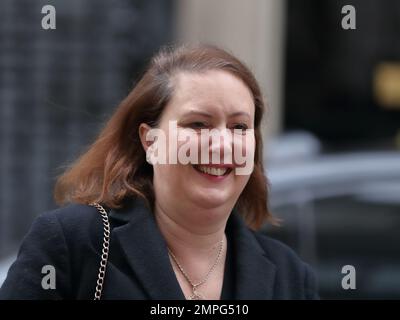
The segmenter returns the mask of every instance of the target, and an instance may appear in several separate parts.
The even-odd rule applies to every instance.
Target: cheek
[[[255,137],[253,133],[249,133],[242,136],[241,140],[240,138],[243,154],[247,154],[254,155],[255,149]]]
[[[172,188],[175,189],[182,183],[182,179],[180,178],[182,174],[182,168],[179,168],[179,165],[162,164],[158,164],[153,166],[154,174],[154,183],[158,184],[159,185],[164,187],[162,188],[169,190],[173,186]]]
[[[233,192],[238,198],[245,188],[250,178],[250,175],[240,175],[234,174],[233,181]]]
[[[195,132],[180,128],[177,129],[173,128],[169,128],[169,130],[164,130],[165,134],[164,145],[166,146],[162,149],[165,154],[166,164],[186,164],[187,160],[190,156],[196,156],[198,148],[198,138],[196,132]]]
[[[248,168],[248,170],[242,170],[241,174],[246,175],[250,175],[254,164],[255,148],[255,139],[254,134],[251,133],[243,135],[239,136],[239,135],[234,136],[233,143],[234,162],[238,167],[243,168]]]

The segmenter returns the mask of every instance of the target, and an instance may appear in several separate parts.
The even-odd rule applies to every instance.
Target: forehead
[[[233,112],[244,111],[253,116],[254,112],[254,103],[252,94],[250,90],[242,80],[226,71],[218,70],[212,70],[202,73],[187,73],[182,72],[176,75],[174,82],[174,93],[172,98],[166,111],[177,113],[183,113],[189,108],[196,108],[207,109],[207,111]]]

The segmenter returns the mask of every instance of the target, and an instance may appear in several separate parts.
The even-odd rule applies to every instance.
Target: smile
[[[193,165],[194,168],[199,172],[212,176],[217,176],[217,177],[221,176],[225,176],[229,174],[232,170],[232,168],[224,167],[216,167],[201,165]]]

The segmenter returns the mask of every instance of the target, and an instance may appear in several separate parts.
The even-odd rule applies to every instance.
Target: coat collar
[[[119,242],[133,271],[140,280],[143,287],[148,294],[150,299],[162,300],[179,299],[185,298],[177,280],[168,256],[167,245],[158,227],[153,214],[143,199],[136,197],[133,201],[128,201],[122,209],[112,209],[109,214],[110,219],[126,223],[121,226],[114,228],[112,233]],[[235,291],[234,295],[236,299],[273,299],[273,290],[276,266],[265,256],[264,251],[253,234],[247,227],[238,212],[234,208],[227,224],[227,232],[234,248]]]

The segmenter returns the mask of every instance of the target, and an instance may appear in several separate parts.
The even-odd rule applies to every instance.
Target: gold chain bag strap
[[[102,218],[103,224],[103,242],[101,259],[98,274],[95,292],[94,296],[94,300],[100,300],[102,292],[105,275],[108,258],[110,241],[110,226],[107,213],[103,207],[97,203],[91,203],[89,205],[97,208]]]

